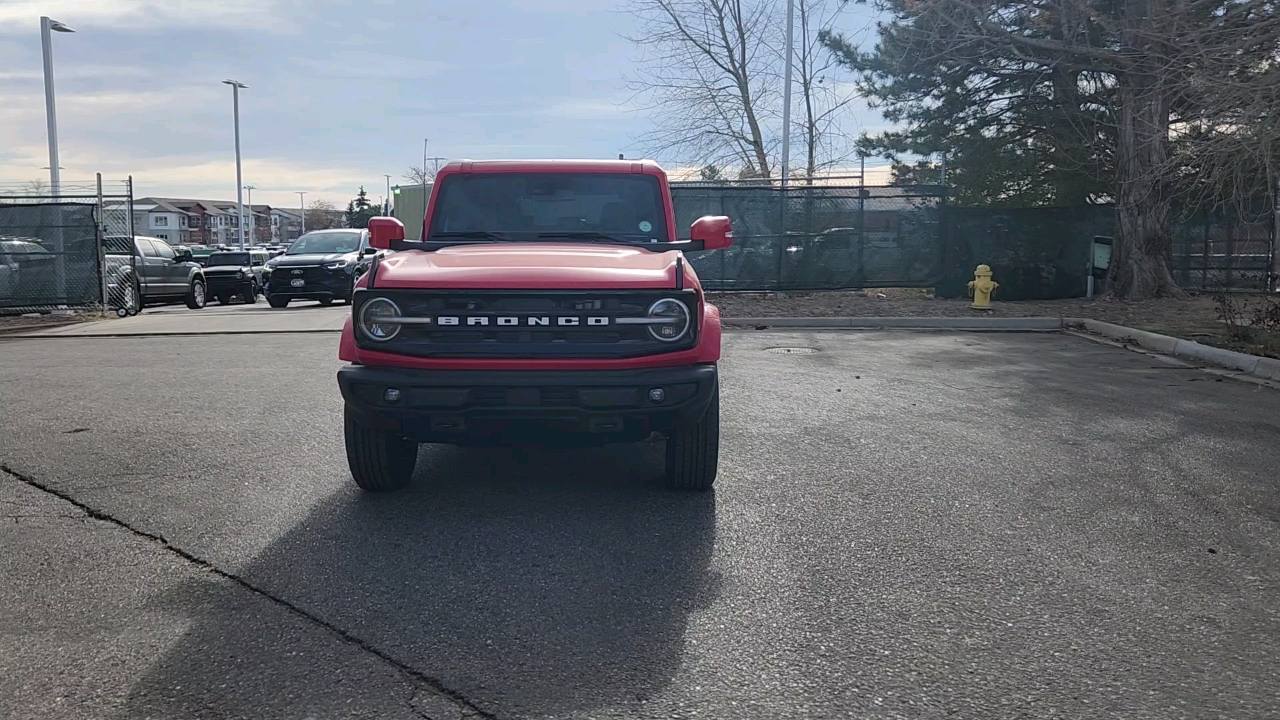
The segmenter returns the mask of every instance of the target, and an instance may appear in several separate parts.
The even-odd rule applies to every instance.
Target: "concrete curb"
[[[796,317],[722,318],[721,323],[727,327],[756,327],[810,329],[940,329],[990,331],[1060,331],[1063,327],[1061,319],[1044,317],[999,318],[991,317],[816,317],[812,318]]]
[[[205,331],[155,331],[141,332],[89,333],[69,335],[50,335],[33,333],[0,335],[0,341],[25,339],[62,340],[80,339],[182,337],[243,335],[318,334],[340,334],[342,329],[285,329],[283,330],[227,330]]]
[[[1219,365],[1267,380],[1280,381],[1280,360],[1256,356],[1214,347],[1191,341],[1139,330],[1095,320],[1079,318],[1063,318],[1064,327],[1082,327],[1088,331],[1125,344],[1133,344],[1148,350]]]

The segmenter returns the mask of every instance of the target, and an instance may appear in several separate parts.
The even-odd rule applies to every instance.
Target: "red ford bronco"
[[[503,445],[534,442],[561,446],[641,441],[658,432],[666,437],[666,478],[672,488],[709,491],[717,473],[719,422],[717,362],[720,356],[721,327],[718,308],[706,302],[698,279],[682,252],[726,248],[732,243],[728,217],[702,217],[692,224],[688,238],[679,239],[666,174],[654,162],[618,161],[507,161],[451,163],[438,174],[425,214],[422,239],[409,242],[398,219],[381,217],[370,220],[370,245],[379,253],[353,291],[352,314],[341,335],[339,384],[345,403],[345,440],[350,469],[359,488],[372,491],[398,489],[410,481],[420,443]]]

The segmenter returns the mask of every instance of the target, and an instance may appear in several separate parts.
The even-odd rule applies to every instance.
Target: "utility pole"
[[[251,192],[257,186],[247,185],[243,188],[247,191],[248,207],[249,235],[254,244],[256,244],[254,214],[253,206],[251,198]],[[243,239],[241,245],[241,250],[244,249]]]
[[[74,29],[43,15],[40,19],[41,27],[41,36],[46,105],[50,178],[52,195],[57,198],[60,194],[60,173],[56,118],[51,39],[51,32],[74,33]]]
[[[787,8],[785,52],[784,95],[782,151],[781,186],[785,190],[787,186],[789,174],[789,165],[791,118],[791,99],[794,49],[794,0],[788,0]],[[785,195],[783,200],[785,204]]]
[[[248,86],[234,80],[223,80],[224,84],[232,85],[233,91],[233,104],[236,172],[239,248],[242,252],[245,248],[244,215],[242,188],[242,172],[239,119],[238,100],[238,90]]]
[[[296,191],[300,198],[301,228],[299,236],[306,233],[305,218],[305,191]]]
[[[384,174],[386,181],[386,194],[383,209],[384,215],[390,215],[391,211],[389,206],[391,201],[391,195],[390,182],[391,174]],[[425,167],[424,172],[425,174]]]

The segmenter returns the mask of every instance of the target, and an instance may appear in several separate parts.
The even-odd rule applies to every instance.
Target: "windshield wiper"
[[[500,233],[489,231],[450,231],[442,232],[432,233],[426,241],[431,242],[443,239],[452,239],[456,238],[463,239],[497,241],[509,241],[509,237]]]
[[[629,240],[618,236],[600,232],[592,231],[558,231],[554,232],[539,233],[536,237],[539,239],[548,238],[564,238],[568,239],[607,242],[627,244],[640,244],[644,241]]]

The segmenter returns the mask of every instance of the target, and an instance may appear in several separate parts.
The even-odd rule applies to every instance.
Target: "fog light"
[[[395,403],[399,401],[401,397],[401,390],[394,388],[387,388],[384,392],[384,400],[389,403]]]
[[[665,397],[665,391],[661,388],[654,388],[648,391],[648,399],[654,403],[660,403],[664,401]]]

